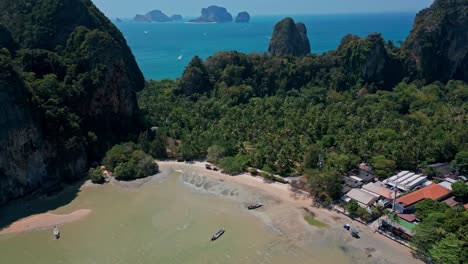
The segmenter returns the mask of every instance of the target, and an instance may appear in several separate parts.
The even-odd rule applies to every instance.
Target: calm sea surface
[[[147,79],[154,79],[175,78],[179,77],[191,58],[196,55],[206,58],[219,51],[225,50],[230,51],[234,50],[246,53],[266,51],[275,23],[281,20],[283,16],[254,17],[249,24],[226,23],[222,24],[197,24],[182,22],[160,23],[141,23],[126,21],[116,24],[123,33],[136,58],[139,65]],[[370,14],[293,16],[296,22],[304,22],[308,30],[308,35],[311,42],[312,52],[317,53],[322,53],[336,48],[344,35],[350,33],[364,37],[370,33],[377,32],[382,33],[386,40],[391,40],[395,42],[404,41],[411,29],[415,14],[411,13],[396,13],[392,14]]]

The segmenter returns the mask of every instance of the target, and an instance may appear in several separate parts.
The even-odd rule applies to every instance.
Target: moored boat
[[[220,236],[224,234],[225,230],[224,228],[221,228],[217,233],[212,236],[211,241],[217,240]]]

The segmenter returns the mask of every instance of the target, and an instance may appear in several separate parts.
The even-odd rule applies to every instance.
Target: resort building
[[[379,197],[378,195],[375,195],[361,189],[352,189],[345,195],[344,200],[347,202],[354,200],[362,207],[364,208],[368,208],[369,206],[373,205],[378,201]]]
[[[378,204],[379,204],[384,207],[391,205],[394,199],[395,193],[396,192],[385,187],[383,183],[379,182],[374,182],[376,183],[369,183],[363,186],[362,185],[362,190],[366,191],[374,195],[379,196]],[[396,197],[397,195],[397,198],[400,193],[401,192],[397,192]]]
[[[422,188],[418,190],[403,196],[397,198],[395,206],[395,210],[400,213],[411,213],[414,209],[414,205],[419,202],[425,199],[431,199],[436,201],[440,201],[450,196],[451,191],[443,186],[436,184],[432,184]]]

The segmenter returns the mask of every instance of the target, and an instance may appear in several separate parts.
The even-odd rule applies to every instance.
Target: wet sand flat
[[[159,162],[161,173],[153,177],[130,183],[113,182],[102,186],[85,183],[72,201],[46,213],[56,215],[68,215],[86,207],[93,211],[79,221],[63,223],[60,228],[62,235],[61,240],[53,240],[50,229],[38,229],[28,232],[0,234],[0,255],[11,263],[248,263],[416,263],[407,250],[389,243],[359,225],[364,238],[357,241],[341,228],[342,223],[349,221],[325,210],[321,211],[310,207],[311,201],[307,195],[291,193],[286,185],[263,183],[260,179],[249,176],[233,177],[206,170],[202,163],[190,164],[171,162]],[[329,224],[325,229],[308,225],[304,218],[304,206],[314,211],[319,221]],[[210,241],[211,236],[222,227],[226,228],[226,233],[214,243]],[[257,200],[265,205],[257,210],[247,210],[245,206]],[[14,206],[0,209],[0,215],[6,214],[6,210],[15,210]],[[17,203],[18,211],[23,203]],[[55,198],[60,200],[60,194]]]

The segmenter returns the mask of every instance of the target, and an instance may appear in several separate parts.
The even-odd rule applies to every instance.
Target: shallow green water
[[[317,242],[318,247],[309,249],[299,248],[275,232],[256,217],[243,208],[238,201],[194,191],[180,182],[179,176],[174,173],[171,177],[161,181],[154,180],[137,189],[128,189],[110,185],[84,188],[72,202],[51,212],[60,214],[68,213],[81,208],[88,208],[94,210],[88,218],[71,224],[67,224],[61,227],[62,239],[53,241],[51,229],[0,236],[0,263],[113,263],[298,263],[346,263],[351,261],[337,248],[322,246]],[[210,242],[210,236],[222,227],[226,228],[226,232],[218,241]]]

